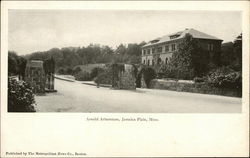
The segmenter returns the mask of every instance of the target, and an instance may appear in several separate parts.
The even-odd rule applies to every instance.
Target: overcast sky
[[[147,42],[152,39],[171,33],[183,30],[186,28],[193,28],[200,31],[217,37],[225,41],[223,42],[231,41],[242,32],[241,25],[241,12],[230,12],[186,11],[117,11],[69,10],[9,10],[9,40],[8,38],[9,50],[15,51],[20,55],[31,53],[37,51],[45,51],[55,47],[60,48],[69,46],[78,47],[86,46],[92,43],[97,43],[103,45],[108,45],[114,48],[121,43],[139,43],[143,41]]]

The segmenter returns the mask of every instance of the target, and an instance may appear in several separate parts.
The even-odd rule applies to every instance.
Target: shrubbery
[[[68,67],[66,68],[62,68],[58,69],[57,73],[61,75],[69,75],[78,74],[76,73],[80,72],[78,68],[73,70],[72,68]]]
[[[106,69],[105,71],[99,74],[94,78],[94,82],[98,84],[112,84],[112,76],[108,72]]]
[[[76,79],[76,80],[83,81],[90,81],[95,79],[98,75],[103,73],[105,70],[103,68],[95,67],[95,68],[90,71],[92,72],[82,71],[76,71],[78,72],[74,74],[74,75]]]
[[[63,75],[65,74],[65,70],[62,68],[58,70],[58,74]]]
[[[32,92],[32,88],[26,82],[22,81],[18,81],[14,79],[8,78],[8,112],[35,112],[35,104],[34,93]]]
[[[97,77],[97,75],[105,71],[103,70],[105,69],[98,67],[96,67],[92,69],[90,75],[91,79],[95,79],[93,78]]]
[[[10,51],[8,51],[8,76],[17,75],[20,77],[18,78],[24,78],[26,65],[27,61],[24,57],[20,56],[17,55],[16,52]]]
[[[107,64],[103,70],[103,68],[99,68],[93,69],[92,74],[99,74],[95,77],[94,81],[98,84],[110,84],[114,87],[115,87],[119,86],[117,85],[119,80],[119,76],[120,72],[126,71],[125,70],[125,64],[121,64],[115,63],[113,64]],[[135,77],[137,76],[137,69],[135,65],[132,65],[132,72]]]
[[[122,70],[123,68],[124,70],[124,65],[122,64],[106,64],[105,68],[99,71],[98,75],[94,78],[95,83],[100,84],[108,84],[112,85],[115,80],[118,80],[118,72]],[[94,71],[93,69],[93,75],[94,73],[95,69]]]
[[[150,82],[152,79],[156,78],[156,73],[154,69],[150,67],[143,67],[141,71],[142,75],[143,78],[147,87],[148,88],[149,88]]]
[[[200,83],[205,82],[205,78],[203,77],[196,77],[193,79],[195,83]]]
[[[75,79],[81,81],[90,81],[91,80],[90,73],[85,71],[81,71],[75,75]]]
[[[80,72],[81,71],[82,71],[80,67],[75,67],[77,68],[73,69],[73,74],[76,74]]]
[[[241,90],[242,84],[242,75],[240,71],[233,71],[235,70],[228,68],[230,67],[223,67],[219,68],[210,72],[207,78],[207,83],[215,87],[226,88],[240,88]]]

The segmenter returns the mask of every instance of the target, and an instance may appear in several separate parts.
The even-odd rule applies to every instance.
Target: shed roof
[[[154,39],[155,40],[152,40],[142,47],[145,47],[158,44],[161,43],[162,43],[174,40],[183,38],[188,32],[190,34],[194,37],[192,38],[207,39],[215,40],[219,40],[223,41],[222,40],[214,36],[210,35],[207,34],[199,31],[192,28],[188,29],[186,29],[182,31],[177,32],[172,34],[166,35],[162,37]],[[171,37],[175,37],[174,36],[176,37],[172,39]],[[156,41],[158,42],[155,42]]]

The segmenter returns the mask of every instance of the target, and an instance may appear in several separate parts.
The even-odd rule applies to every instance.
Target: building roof
[[[43,61],[39,60],[30,60],[32,61],[28,61],[27,66],[30,67],[38,67],[42,68],[43,66]]]
[[[192,29],[186,29],[182,31],[177,32],[172,34],[166,35],[162,37],[158,38],[155,39],[150,41],[145,45],[142,47],[145,47],[158,44],[174,40],[183,38],[187,33],[188,33],[194,37],[192,38],[204,39],[219,40],[223,41],[222,40],[218,38],[207,34],[191,28]]]

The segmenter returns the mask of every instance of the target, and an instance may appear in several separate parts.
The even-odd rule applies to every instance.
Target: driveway
[[[55,89],[59,92],[55,93],[48,93],[44,96],[36,96],[38,112],[98,112],[121,113],[237,113],[241,112],[242,103],[242,99],[240,98],[211,95],[191,93],[170,91],[166,90],[144,89],[139,88],[135,90],[115,90],[108,88],[98,88],[94,86],[82,84],[79,82],[71,82],[55,79]]]

